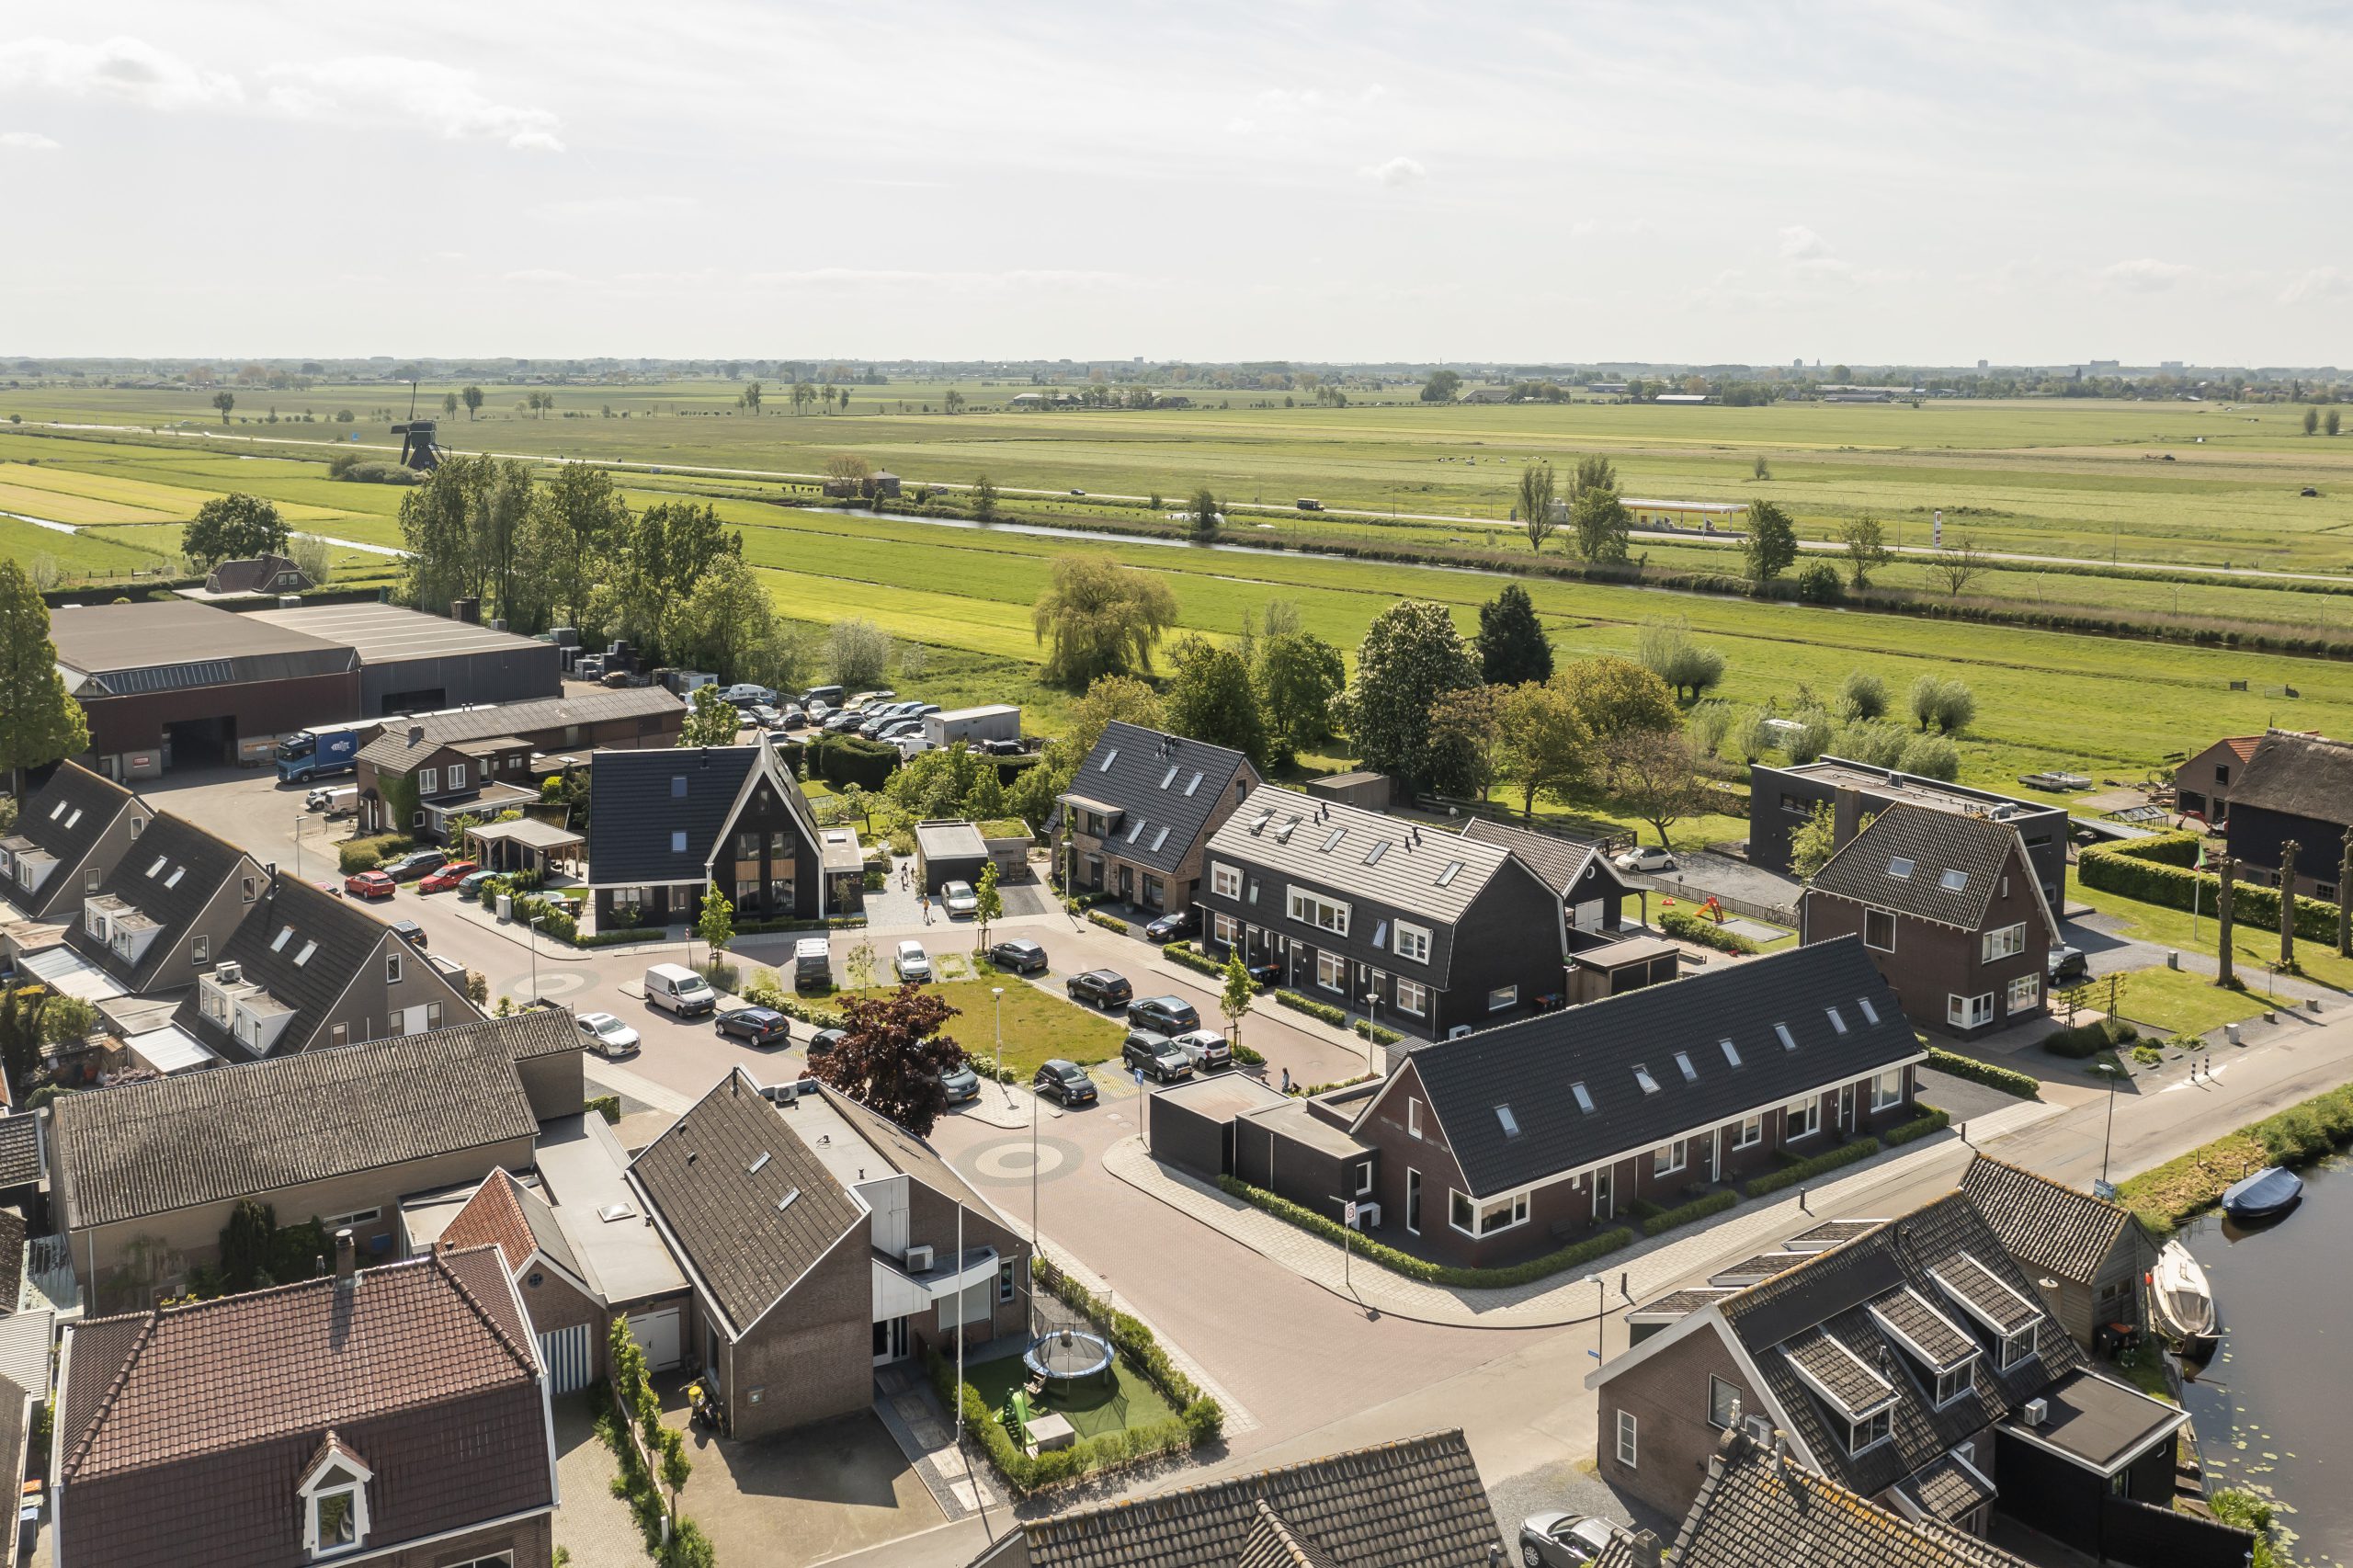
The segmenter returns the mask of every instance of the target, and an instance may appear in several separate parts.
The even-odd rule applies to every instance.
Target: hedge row
[[[2179,910],[2196,909],[2211,916],[2218,911],[2219,877],[2195,869],[2192,863],[2200,838],[2196,834],[2179,833],[2085,847],[2078,856],[2077,878],[2085,886]],[[2279,921],[2279,891],[2240,879],[2234,883],[2234,922],[2251,928],[2277,930]],[[2295,902],[2295,933],[2304,939],[2334,943],[2336,926],[2336,904],[2299,895]],[[2335,866],[2336,858],[2325,853],[2326,846],[2307,846],[2306,869]]]
[[[2138,1028],[2127,1020],[2106,1018],[2094,1022],[2055,1030],[2040,1041],[2040,1049],[2051,1054],[2071,1060],[2083,1060],[2108,1049],[2129,1046],[2139,1038]]]
[[[337,846],[339,869],[347,876],[379,867],[387,860],[418,847],[415,840],[404,835],[396,833],[347,840]]]
[[[1728,1188],[1711,1193],[1699,1199],[1673,1209],[1660,1210],[1643,1219],[1642,1224],[1645,1236],[1656,1236],[1667,1231],[1730,1209],[1739,1201],[1739,1194]]]
[[[1659,913],[1659,925],[1667,936],[1727,953],[1752,954],[1758,951],[1756,944],[1749,939],[1678,908],[1665,908]]]
[[[1345,1242],[1357,1255],[1407,1278],[1445,1287],[1492,1288],[1525,1284],[1581,1267],[1635,1240],[1631,1229],[1618,1227],[1564,1249],[1511,1267],[1481,1268],[1441,1265],[1417,1258],[1395,1247],[1346,1229],[1339,1222],[1273,1193],[1229,1176],[1220,1176],[1218,1185],[1228,1194],[1337,1244]]]
[[[1974,1081],[2020,1097],[2031,1099],[2039,1097],[2040,1082],[2029,1074],[1980,1062],[1975,1059],[1931,1045],[1927,1048],[1928,1066],[1937,1071]]]
[[[1812,1157],[1750,1179],[1744,1185],[1743,1191],[1749,1197],[1759,1197],[1804,1181],[1877,1153],[1881,1147],[1878,1138],[1866,1136]]]
[[[803,767],[836,790],[854,784],[869,790],[880,790],[903,761],[896,748],[884,743],[840,733],[821,733],[804,746]]]
[[[1279,1004],[1337,1027],[1347,1027],[1349,1020],[1343,1010],[1287,989],[1278,989],[1273,994],[1274,1000]]]
[[[1086,917],[1090,923],[1106,929],[1123,935],[1129,932],[1130,926],[1127,921],[1097,910],[1088,910]]]
[[[1162,949],[1163,957],[1168,960],[1209,976],[1222,978],[1223,965],[1194,949],[1190,944],[1182,941],[1169,943]]]
[[[1082,1437],[1059,1449],[1043,1450],[1034,1458],[1014,1440],[1002,1413],[991,1410],[971,1382],[956,1383],[954,1364],[934,1348],[926,1347],[926,1362],[941,1402],[961,1404],[964,1426],[977,1437],[988,1460],[1013,1492],[1026,1495],[1140,1460],[1190,1448],[1199,1440],[1181,1416],[1134,1429],[1117,1429],[1091,1437]]]
[[[1133,1368],[1193,1422],[1195,1407],[1205,1404],[1209,1407],[1200,1418],[1211,1418],[1222,1431],[1222,1410],[1175,1365],[1148,1326],[1130,1314],[1117,1311],[1106,1299],[1095,1295],[1048,1258],[1033,1259],[1033,1280],[1098,1327]]]
[[[1399,1031],[1373,1024],[1366,1019],[1360,1018],[1354,1021],[1352,1028],[1357,1034],[1384,1047],[1397,1043],[1404,1038]]]
[[[1939,1108],[1929,1108],[1927,1114],[1892,1129],[1882,1135],[1882,1143],[1891,1148],[1902,1145],[1946,1129],[1950,1123],[1949,1114]]]

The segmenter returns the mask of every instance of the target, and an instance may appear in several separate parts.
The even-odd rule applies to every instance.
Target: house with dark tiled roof
[[[257,557],[222,561],[209,570],[202,597],[238,597],[302,593],[315,585],[295,561],[284,556],[267,553]]]
[[[358,1269],[347,1244],[330,1276],[240,1295],[73,1324],[64,1337],[53,1441],[53,1558],[59,1568],[171,1563],[176,1568],[288,1567],[342,1558],[393,1563],[545,1568],[552,1562],[551,1517],[558,1497],[553,1434],[543,1375],[521,1302],[492,1246]]]
[[[1617,940],[1624,926],[1624,900],[1631,891],[1611,865],[1601,846],[1519,824],[1474,815],[1467,819],[1461,834],[1466,839],[1505,848],[1528,864],[1562,899],[1571,952]]]
[[[734,902],[739,919],[816,919],[859,906],[862,869],[853,839],[846,858],[819,825],[798,780],[765,736],[750,745],[597,752],[592,759],[587,873],[599,929],[631,919],[657,925],[695,919],[707,887],[716,886]]]
[[[1597,1392],[1600,1477],[1658,1509],[1679,1516],[1698,1498],[1724,1431],[1733,1428],[1762,1443],[1786,1442],[1791,1461],[1892,1512],[1979,1536],[1997,1510],[2079,1550],[2097,1553],[2129,1529],[2165,1529],[2170,1512],[2183,1412],[2101,1374],[2050,1314],[1972,1198],[1954,1192],[1719,1298],[1708,1300],[1586,1377]]]
[[[629,1180],[685,1272],[697,1302],[690,1357],[715,1372],[729,1433],[752,1438],[868,1407],[876,1368],[966,1341],[985,1341],[1026,1329],[1027,1241],[927,1143],[829,1088],[769,1096],[739,1067],[631,1162]]]
[[[1890,805],[1842,843],[1808,885],[1800,900],[1801,940],[1807,943],[1848,937],[1859,937],[1911,1017],[1923,1028],[1960,1039],[1972,1038],[2047,1017],[2044,982],[2050,949],[2060,940],[2057,921],[2015,824],[1991,816],[1952,812],[1900,802]]]
[[[152,806],[126,788],[67,760],[23,802],[14,825],[0,840],[0,894],[17,916],[39,920],[71,918],[79,913],[83,900],[97,892],[111,871],[154,815]]]
[[[1078,768],[1047,827],[1050,838],[1066,823],[1071,832],[1062,859],[1066,884],[1080,892],[1100,892],[1158,913],[1190,908],[1200,883],[1203,845],[1261,781],[1256,768],[1243,753],[1114,720]]]
[[[583,1110],[579,1035],[568,1012],[546,1009],[332,1050],[316,1050],[61,1097],[49,1111],[52,1221],[68,1237],[81,1294],[99,1312],[123,1311],[182,1290],[191,1269],[218,1258],[221,1233],[240,1200],[265,1202],[286,1226],[312,1219],[353,1230],[363,1256],[394,1255],[403,1195],[480,1179],[494,1169],[529,1169],[540,1120]]]
[[[2228,821],[2233,789],[2263,738],[2262,734],[2223,737],[2179,764],[2175,773],[2176,810],[2185,817],[2193,816],[2212,828],[2219,829]]]
[[[534,753],[673,746],[683,725],[685,704],[660,686],[566,692],[563,696],[393,719],[358,753],[356,778],[359,826],[363,832],[425,832],[440,837],[454,816],[473,815],[486,820],[536,794]]]
[[[251,855],[181,818],[158,812],[93,893],[85,896],[65,943],[79,956],[131,994],[156,994],[192,985],[260,897],[269,873]]]
[[[459,987],[382,921],[361,906],[273,871],[262,892],[174,1013],[171,1026],[226,1061],[241,1062],[478,1021],[483,1016]]]
[[[1974,1157],[1961,1178],[1961,1188],[1977,1206],[2007,1251],[2034,1283],[2052,1316],[2086,1350],[2097,1346],[2104,1328],[2116,1324],[2129,1329],[2142,1323],[2141,1284],[2154,1265],[2160,1244],[2128,1209],[1983,1153]]]
[[[1451,831],[1269,785],[1260,787],[1210,835],[1199,894],[1204,946],[1214,956],[1239,949],[1247,963],[1277,965],[1284,986],[1421,1040],[1519,1019],[1565,1001],[1565,913],[1560,892],[1513,850]]]
[[[2348,830],[2353,828],[2353,744],[2307,733],[2273,730],[2262,736],[2245,764],[2231,792],[2227,827],[2229,854],[2256,881],[2277,888],[2281,879],[2285,843],[2298,844],[2294,891],[2306,896],[2334,901],[2337,895]]]
[[[1130,1500],[1073,1508],[1020,1522],[975,1559],[970,1568],[1490,1568],[1503,1550],[1493,1506],[1461,1431],[1437,1432]]]

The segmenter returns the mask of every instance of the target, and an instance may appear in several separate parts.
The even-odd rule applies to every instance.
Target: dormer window
[[[366,1546],[371,1525],[368,1491],[373,1473],[331,1432],[298,1491],[303,1510],[305,1552],[313,1561],[334,1558]]]

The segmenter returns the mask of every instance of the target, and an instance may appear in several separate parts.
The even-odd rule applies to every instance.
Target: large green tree
[[[752,678],[752,667],[761,650],[767,648],[779,634],[773,601],[753,570],[739,555],[722,552],[694,584],[677,614],[676,638],[678,656],[730,683]]]
[[[9,770],[12,793],[22,795],[22,771],[81,753],[90,745],[86,720],[80,703],[67,691],[58,669],[48,607],[17,559],[0,559],[0,766]]]
[[[1679,701],[1688,690],[1692,702],[1722,681],[1725,661],[1720,650],[1693,642],[1687,619],[1679,617],[1671,620],[1653,620],[1643,624],[1638,638],[1638,661],[1673,689]]]
[[[520,615],[509,612],[509,622],[532,632],[558,623],[579,629],[585,645],[599,644],[604,626],[591,618],[596,588],[615,552],[622,547],[629,528],[629,512],[608,472],[587,464],[561,464],[548,481],[535,490],[517,546],[517,588]]]
[[[1516,583],[1505,585],[1495,598],[1481,606],[1477,649],[1486,684],[1507,686],[1548,680],[1554,671],[1554,655],[1550,640],[1525,587]]]
[[[423,483],[408,490],[402,499],[399,520],[407,554],[403,562],[403,597],[415,607],[431,613],[446,614],[454,601],[466,596],[472,587],[474,561],[474,519],[495,475],[496,460],[481,455],[446,458]]]
[[[1594,736],[1571,689],[1558,677],[1549,682],[1520,685],[1506,690],[1496,718],[1503,774],[1514,780],[1520,790],[1523,818],[1532,818],[1533,804],[1540,795],[1559,801],[1588,779],[1594,768]]]
[[[1518,483],[1516,511],[1533,551],[1539,551],[1559,526],[1554,512],[1558,485],[1550,461],[1536,461],[1526,465]]]
[[[1624,562],[1629,559],[1631,517],[1614,489],[1593,485],[1580,490],[1572,505],[1571,523],[1576,552],[1586,561],[1604,563]]]
[[[1359,645],[1356,676],[1337,704],[1340,722],[1354,739],[1366,767],[1416,780],[1427,778],[1431,712],[1441,694],[1481,683],[1478,663],[1444,605],[1409,598],[1390,607],[1373,619]]]
[[[1266,714],[1272,759],[1284,766],[1292,763],[1302,751],[1329,738],[1333,726],[1333,705],[1346,687],[1346,668],[1343,652],[1313,635],[1297,631],[1263,636],[1256,644],[1256,674]]]
[[[1748,531],[1745,548],[1749,577],[1762,588],[1795,562],[1800,550],[1794,526],[1786,513],[1772,502],[1760,500],[1751,502],[1748,508]]]
[[[697,688],[689,700],[677,744],[688,748],[730,745],[734,743],[743,723],[741,711],[725,699],[719,686],[708,683]]]
[[[1151,671],[1153,653],[1165,631],[1177,621],[1175,595],[1158,574],[1127,567],[1107,553],[1062,555],[1052,562],[1050,585],[1032,608],[1036,640],[1049,649],[1042,676],[1053,684],[1082,685],[1103,676]]]
[[[207,499],[183,530],[182,551],[193,564],[207,569],[222,561],[250,559],[271,553],[283,554],[290,533],[276,506],[267,500],[240,492]]]
[[[1614,744],[1631,735],[1677,733],[1680,714],[1673,693],[1659,677],[1634,662],[1605,654],[1568,665],[1555,679],[1569,694],[1578,714],[1598,747],[1604,771],[1615,775]]]
[[[1176,671],[1165,698],[1170,727],[1176,733],[1244,753],[1262,771],[1267,764],[1267,735],[1258,691],[1240,653],[1217,645],[1196,634],[1182,639],[1171,651]]]

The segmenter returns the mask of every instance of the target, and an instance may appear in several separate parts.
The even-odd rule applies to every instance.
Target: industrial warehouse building
[[[400,608],[366,603],[238,613],[182,598],[55,609],[51,634],[63,680],[88,714],[94,769],[118,780],[153,778],[168,768],[267,760],[278,737],[305,728],[408,711],[557,696],[561,691],[561,652],[551,644]]]

